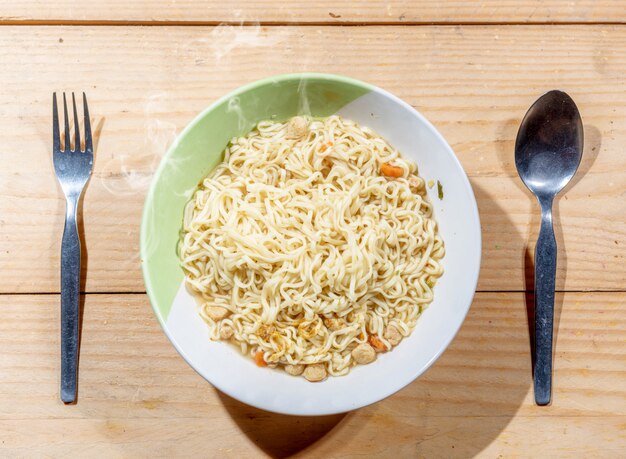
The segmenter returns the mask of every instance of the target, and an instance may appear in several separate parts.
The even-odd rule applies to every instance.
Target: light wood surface
[[[58,399],[58,295],[24,295],[0,296],[4,320],[0,321],[0,342],[4,343],[0,366],[0,429],[4,454],[66,457],[78,452],[84,457],[169,457],[173,456],[232,457],[286,456],[303,450],[303,457],[498,457],[555,457],[618,457],[625,446],[626,379],[626,293],[569,293],[557,295],[554,403],[549,407],[536,407],[533,401],[525,293],[479,293],[459,334],[444,355],[419,380],[382,402],[350,414],[315,418],[298,418],[276,415],[251,408],[215,391],[181,359],[162,332],[151,311],[145,295],[86,295],[81,351],[79,404],[64,407]]]
[[[626,22],[626,9],[623,0],[488,0],[468,1],[446,0],[333,0],[312,1],[246,0],[223,1],[219,0],[171,0],[167,1],[151,0],[57,0],[53,2],[45,0],[3,0],[0,6],[0,20],[6,23],[41,22],[76,22],[163,23],[180,22],[216,24],[222,22],[305,23],[386,23],[390,24],[423,23],[496,23],[511,22],[526,23],[545,22],[549,23],[568,22]]]
[[[562,290],[620,290],[626,286],[626,156],[623,149],[626,144],[626,26],[613,26],[417,27],[247,27],[241,28],[181,27],[18,27],[0,27],[0,49],[6,70],[0,72],[0,96],[3,101],[3,164],[0,171],[4,197],[0,202],[3,230],[0,246],[0,292],[57,292],[60,238],[63,225],[63,198],[52,172],[50,156],[50,98],[53,90],[86,90],[98,135],[94,174],[88,186],[84,203],[85,235],[88,253],[87,292],[144,292],[138,257],[138,233],[142,207],[152,174],[169,143],[196,114],[219,97],[242,84],[276,73],[311,70],[345,74],[382,86],[417,107],[441,131],[457,153],[474,187],[482,220],[484,248],[479,290],[525,290],[527,252],[533,254],[539,225],[539,207],[518,178],[513,161],[514,140],[519,123],[528,107],[542,92],[556,87],[568,91],[578,103],[585,123],[585,154],[574,183],[558,201],[555,211],[559,255],[557,289]]]
[[[626,90],[626,2],[605,0],[357,1],[238,1],[7,0],[0,2],[0,137],[0,346],[0,457],[307,457],[316,458],[623,457],[626,450]],[[430,119],[451,144],[469,176],[478,202],[483,232],[483,260],[477,295],[465,323],[448,350],[421,378],[385,401],[349,414],[316,418],[298,418],[276,415],[248,407],[216,391],[184,362],[165,337],[149,306],[139,269],[138,234],[142,205],[155,168],[172,139],[204,107],[240,85],[275,73],[314,71],[344,74],[379,85],[410,103]],[[514,137],[524,112],[541,93],[555,87],[568,91],[579,105],[585,125],[585,154],[578,174],[557,203],[555,215],[559,258],[556,299],[554,399],[550,407],[536,407],[533,400],[527,305],[532,304],[532,257],[539,224],[538,206],[518,179],[513,160]],[[85,294],[78,405],[63,406],[58,399],[59,355],[59,253],[65,206],[52,172],[50,152],[51,95],[53,91],[87,91],[96,134],[95,170],[84,200]]]

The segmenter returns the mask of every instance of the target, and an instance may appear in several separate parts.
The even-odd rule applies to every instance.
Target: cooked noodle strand
[[[227,339],[238,345],[243,353],[254,356],[262,352],[263,361],[271,365],[322,365],[330,375],[345,375],[356,363],[351,351],[366,341],[392,349],[386,330],[393,326],[402,339],[411,333],[422,310],[433,300],[433,286],[442,273],[443,244],[426,195],[424,180],[417,176],[417,165],[405,159],[383,139],[369,129],[337,116],[311,120],[299,137],[293,135],[290,123],[263,121],[245,137],[234,138],[225,151],[224,161],[203,181],[185,210],[180,256],[188,287],[199,299],[201,316],[207,323],[211,339]]]

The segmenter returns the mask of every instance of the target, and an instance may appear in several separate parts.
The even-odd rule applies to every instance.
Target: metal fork
[[[55,172],[66,199],[66,217],[61,250],[61,374],[60,395],[63,402],[70,403],[76,400],[79,333],[79,309],[81,258],[81,247],[77,224],[77,211],[80,198],[92,171],[93,159],[93,148],[89,114],[86,96],[83,92],[84,130],[84,150],[81,150],[81,138],[74,92],[72,96],[75,144],[72,150],[67,104],[64,92],[63,96],[64,116],[64,142],[62,150],[60,135],[56,92],[53,96],[53,159]]]

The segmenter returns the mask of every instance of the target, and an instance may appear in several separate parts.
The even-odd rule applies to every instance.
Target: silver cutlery
[[[548,405],[551,399],[552,371],[552,349],[555,284],[557,256],[557,247],[553,229],[552,210],[554,198],[567,184],[575,174],[581,160],[583,149],[583,124],[578,110],[574,102],[566,93],[554,90],[547,93],[538,99],[529,109],[522,122],[517,136],[515,148],[515,162],[520,177],[529,190],[535,195],[541,207],[541,224],[535,252],[535,329],[534,386],[535,400],[538,405]]]
[[[61,145],[56,92],[53,97],[53,160],[55,172],[66,199],[66,217],[61,249],[61,373],[60,394],[62,402],[69,403],[76,401],[80,311],[79,301],[80,297],[81,248],[77,222],[78,205],[85,186],[92,172],[93,160],[93,144],[86,96],[83,92],[84,132],[84,150],[82,144],[75,98],[72,92],[74,131],[74,146],[72,150],[67,103],[65,93],[63,95],[64,123],[64,141]]]

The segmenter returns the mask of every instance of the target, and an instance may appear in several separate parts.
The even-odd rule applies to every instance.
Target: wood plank
[[[4,343],[0,363],[0,451],[3,456],[43,455],[64,457],[89,453],[99,456],[182,456],[203,455],[221,457],[285,456],[303,450],[303,457],[470,457],[525,456],[529,437],[545,456],[615,457],[626,448],[626,389],[622,384],[626,374],[626,292],[607,293],[569,293],[557,295],[557,325],[553,405],[539,408],[533,402],[528,333],[524,293],[479,293],[458,336],[437,363],[415,382],[382,402],[349,414],[316,418],[296,418],[267,413],[242,404],[216,391],[188,366],[169,343],[153,315],[145,295],[86,295],[82,337],[79,402],[74,406],[63,406],[58,399],[58,295],[0,295],[4,319],[0,323],[0,342]]]
[[[416,107],[437,126],[454,148],[474,186],[482,219],[484,250],[479,290],[524,290],[531,270],[525,269],[526,253],[533,254],[539,223],[538,207],[517,177],[513,160],[513,146],[518,124],[530,104],[544,91],[558,87],[569,92],[579,105],[586,126],[585,155],[575,182],[558,202],[555,215],[559,255],[557,288],[563,290],[614,290],[626,287],[626,155],[622,154],[626,139],[626,26],[409,27],[83,27],[18,27],[0,27],[0,51],[5,58],[0,74],[2,153],[0,157],[0,273],[0,292],[58,292],[59,249],[65,205],[53,175],[50,157],[50,93],[55,90],[87,90],[99,137],[94,175],[85,196],[84,213],[88,261],[86,288],[90,292],[143,291],[138,254],[138,232],[142,205],[153,172],[170,141],[197,113],[219,97],[242,84],[273,74],[311,70],[344,74],[380,85]]]
[[[548,417],[539,423],[534,419],[522,417],[504,420],[498,417],[441,417],[429,418],[383,417],[375,413],[331,417],[321,419],[282,417],[265,413],[243,414],[234,409],[233,414],[222,419],[175,418],[170,421],[146,418],[75,419],[0,421],[0,428],[6,436],[2,450],[10,457],[68,457],[74,455],[103,458],[136,457],[183,457],[240,458],[279,457],[359,459],[365,457],[391,458],[395,457],[436,458],[493,458],[500,457],[533,458],[539,453],[552,458],[588,457],[613,459],[621,456],[626,446],[622,435],[625,417],[586,418],[574,417]]]
[[[120,0],[58,0],[52,3],[44,0],[4,0],[0,6],[0,22],[15,23],[30,21],[53,22],[105,22],[109,21],[151,23],[175,22],[210,23],[249,21],[259,21],[265,23],[401,23],[459,23],[463,22],[484,23],[518,22],[523,23],[548,22],[624,22],[626,18],[626,5],[623,0],[616,1],[612,0],[484,0],[469,2],[430,0],[353,1],[349,0],[307,2],[267,0],[244,1],[240,0],[225,2],[214,0],[181,0],[164,2],[155,0],[138,0],[131,2]]]

